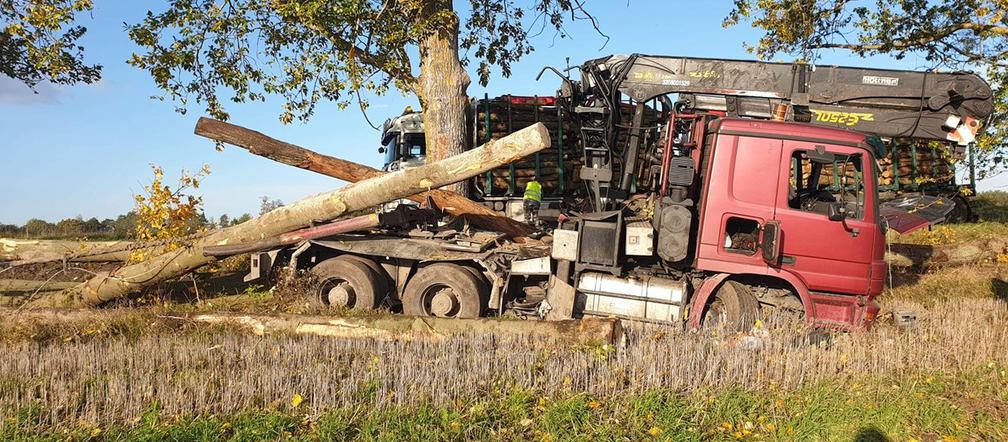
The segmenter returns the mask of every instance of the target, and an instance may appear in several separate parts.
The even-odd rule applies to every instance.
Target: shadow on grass
[[[992,278],[991,283],[991,287],[992,295],[997,299],[1002,301],[1008,303],[1008,282],[1005,281],[999,278]]]
[[[870,426],[861,429],[852,441],[857,442],[889,442],[892,440],[876,427]]]

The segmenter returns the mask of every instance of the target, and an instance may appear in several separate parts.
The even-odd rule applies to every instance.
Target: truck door
[[[713,154],[706,168],[708,178],[705,197],[696,265],[698,269],[718,272],[766,274],[768,269],[759,252],[760,227],[766,222],[774,219],[779,177],[781,173],[782,140],[775,138],[719,134]]]
[[[782,159],[788,163],[782,169],[790,172],[780,174],[782,179],[778,188],[775,218],[780,223],[782,246],[780,269],[794,274],[803,280],[810,290],[846,294],[864,294],[868,291],[876,230],[876,215],[871,203],[874,199],[872,183],[865,181],[873,178],[871,158],[864,150],[853,147],[832,145],[810,142],[785,140]],[[829,219],[832,211],[834,220]]]

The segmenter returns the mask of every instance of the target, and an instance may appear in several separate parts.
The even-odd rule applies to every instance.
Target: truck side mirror
[[[829,221],[842,221],[845,219],[846,211],[844,206],[839,202],[832,202],[827,205],[827,213]]]
[[[385,146],[380,146],[378,149],[378,153],[381,154],[385,154],[387,150]]]
[[[771,220],[765,223],[762,227],[762,234],[761,249],[763,260],[772,265],[778,263],[781,253],[781,233],[779,221]]]

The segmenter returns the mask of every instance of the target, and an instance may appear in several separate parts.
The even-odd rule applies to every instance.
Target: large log
[[[607,318],[532,322],[523,320],[505,319],[472,319],[396,316],[376,318],[336,318],[324,316],[225,314],[202,314],[191,317],[193,321],[213,324],[234,325],[249,329],[257,335],[285,333],[346,338],[399,339],[436,339],[456,335],[472,333],[531,336],[544,341],[562,342],[566,345],[586,344],[591,345],[614,344],[622,338],[623,330],[619,319]]]
[[[78,241],[56,240],[29,240],[0,238],[0,261],[36,262],[57,261],[66,260],[70,261],[87,262],[124,261],[128,259],[132,243],[128,241]]]
[[[331,220],[351,213],[463,180],[536,152],[549,145],[549,138],[544,126],[537,125],[455,156],[416,167],[381,175],[349,185],[339,190],[315,195],[276,209],[248,222],[212,232],[184,247],[117,270],[113,273],[103,272],[83,284],[53,296],[48,296],[32,303],[32,307],[49,306],[95,306],[183,274],[209,263],[214,258],[204,256],[203,249],[208,246],[250,242],[307,227],[316,221]]]
[[[74,287],[80,284],[74,282],[52,281],[24,280],[18,279],[0,279],[0,292],[23,292],[46,291],[56,291]]]
[[[487,333],[503,336],[530,336],[545,344],[556,343],[563,345],[593,345],[618,343],[623,338],[623,328],[620,320],[613,318],[588,318],[577,320],[537,321],[510,319],[472,319],[396,316],[346,318],[327,316],[278,314],[265,315],[224,312],[211,312],[179,316],[159,314],[142,310],[117,311],[113,309],[98,311],[83,309],[43,309],[21,310],[5,307],[18,305],[18,298],[0,296],[0,319],[9,325],[30,325],[34,327],[60,326],[60,328],[75,327],[93,328],[95,323],[112,323],[118,320],[140,321],[145,323],[165,321],[181,321],[242,328],[258,335],[277,334],[309,335],[344,338],[424,340],[436,340],[455,335]]]
[[[907,244],[894,243],[890,245],[890,251],[886,253],[886,261],[896,267],[914,267],[924,269],[973,265],[986,261],[995,261],[1001,256],[1008,252],[1008,242],[1000,239],[992,239],[985,241],[976,241],[942,245]]]
[[[275,139],[259,132],[226,122],[203,117],[198,120],[195,130],[195,134],[243,148],[254,154],[282,163],[353,183],[383,175],[383,171],[338,158],[318,153],[302,147]],[[452,191],[440,189],[433,190],[424,189],[428,191],[405,197],[421,203],[429,196],[440,207],[450,214],[464,217],[479,227],[504,233],[519,241],[532,231],[527,225],[498,214],[486,207]],[[541,130],[548,146],[549,137],[544,126]]]

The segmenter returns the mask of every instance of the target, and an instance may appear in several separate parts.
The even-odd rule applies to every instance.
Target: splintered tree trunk
[[[468,75],[462,67],[458,54],[459,47],[458,42],[459,22],[451,0],[428,0],[421,11],[425,19],[442,14],[451,17],[450,21],[444,25],[431,30],[420,42],[420,71],[418,93],[423,111],[424,127],[427,149],[426,153],[428,161],[435,161],[461,153],[465,150],[466,134],[466,123],[467,89],[470,83]],[[466,195],[467,186],[465,181],[460,181],[450,188],[462,195]]]
[[[346,181],[355,182],[383,175],[385,172],[346,160],[318,153],[296,145],[277,140],[259,132],[233,124],[208,118],[200,118],[196,125],[195,134],[243,148],[254,154],[282,163]],[[453,216],[462,216],[470,220],[474,225],[507,234],[518,243],[531,232],[530,226],[500,215],[486,207],[450,190],[436,189],[409,197],[414,201],[422,202],[429,196],[441,208]]]
[[[541,150],[549,145],[550,141],[545,125],[539,124],[462,154],[420,166],[391,173],[349,185],[342,189],[305,198],[290,205],[278,208],[248,222],[216,231],[197,239],[190,245],[120,269],[112,273],[102,273],[80,285],[32,303],[33,307],[48,306],[98,305],[144,288],[182,275],[210,262],[213,258],[204,256],[203,250],[206,246],[249,242],[281,234],[306,227],[314,222],[334,219],[344,215],[465,179]]]

